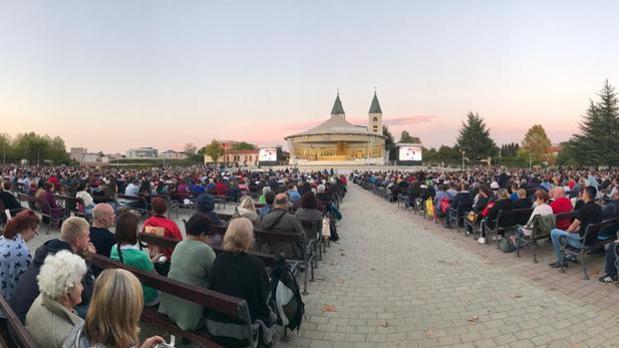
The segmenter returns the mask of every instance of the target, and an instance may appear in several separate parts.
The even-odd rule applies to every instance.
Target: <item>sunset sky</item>
[[[452,145],[466,113],[473,110],[485,118],[497,143],[519,142],[530,125],[541,122],[553,142],[565,141],[576,130],[590,98],[594,98],[607,77],[612,85],[619,85],[618,1],[446,1],[174,1],[0,0],[0,132],[13,136],[26,131],[62,136],[68,147],[82,146],[91,151],[124,152],[129,148],[141,146],[180,150],[187,141],[202,147],[213,138],[243,140],[261,144],[283,144],[285,136],[308,129],[327,119],[339,87],[347,119],[364,125],[375,85],[386,122],[397,138],[403,129],[420,138],[426,146]]]

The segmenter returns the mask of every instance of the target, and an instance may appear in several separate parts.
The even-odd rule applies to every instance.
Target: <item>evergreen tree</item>
[[[385,149],[388,153],[389,162],[390,161],[395,161],[396,159],[396,149],[394,139],[387,126],[383,125],[383,135],[386,137],[385,142]]]
[[[487,127],[483,119],[476,113],[469,112],[467,116],[467,120],[463,123],[462,127],[459,131],[459,134],[455,148],[458,152],[465,151],[465,155],[471,162],[478,162],[481,160],[493,155],[498,151],[495,143],[490,137],[490,131]]]
[[[517,143],[510,143],[506,144],[501,145],[501,157],[505,158],[516,157],[517,153],[520,148],[519,144]]]
[[[411,136],[406,130],[402,130],[400,138],[399,143],[416,143],[416,144],[420,143],[420,138],[418,137]]]
[[[585,165],[602,165],[615,166],[619,165],[619,154],[615,151],[609,151],[609,148],[613,150],[619,148],[619,109],[617,97],[614,87],[611,86],[607,80],[602,90],[598,95],[601,100],[597,103],[591,101],[583,121],[580,123],[581,134],[575,135],[573,139],[568,143],[566,151],[573,155],[576,162]]]

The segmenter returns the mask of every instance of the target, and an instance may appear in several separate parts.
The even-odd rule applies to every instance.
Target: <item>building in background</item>
[[[366,164],[384,165],[385,161],[385,138],[382,128],[382,111],[375,91],[368,115],[368,126],[353,125],[346,120],[342,104],[338,93],[329,119],[317,126],[307,131],[286,137],[290,154],[289,164],[293,165]]]
[[[225,163],[229,165],[247,167],[257,167],[258,159],[259,149],[249,149],[247,150],[232,150],[226,151],[222,157],[219,162]]]
[[[131,159],[153,159],[158,157],[158,150],[151,147],[141,147],[139,148],[131,149],[127,151],[127,157]]]
[[[187,154],[183,152],[179,152],[172,150],[167,150],[159,154],[159,158],[170,159],[182,160],[187,158]]]
[[[82,162],[82,160],[85,154],[87,153],[87,149],[82,147],[74,147],[70,149],[70,159],[78,162]]]

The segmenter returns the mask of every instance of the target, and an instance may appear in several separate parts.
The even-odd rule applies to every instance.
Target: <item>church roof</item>
[[[375,91],[374,95],[373,100],[372,100],[369,112],[370,114],[374,113],[378,113],[382,114],[382,112],[377,96]]]
[[[331,112],[331,115],[343,115],[345,114],[339,95],[339,91],[336,98],[336,99]]]

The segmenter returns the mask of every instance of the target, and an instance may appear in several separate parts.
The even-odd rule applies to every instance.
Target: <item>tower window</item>
[[[376,117],[374,117],[373,120],[373,122],[378,122],[378,118]]]

